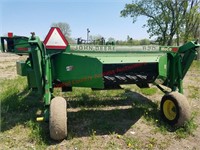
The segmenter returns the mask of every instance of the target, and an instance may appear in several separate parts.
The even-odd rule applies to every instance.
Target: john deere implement
[[[66,100],[61,97],[54,97],[52,93],[54,88],[62,88],[62,91],[71,91],[73,87],[88,87],[96,90],[119,89],[121,84],[136,84],[141,88],[148,87],[149,83],[153,83],[161,90],[165,93],[161,101],[160,109],[163,119],[170,124],[176,126],[181,126],[190,118],[190,107],[186,98],[183,94],[183,80],[192,62],[196,56],[196,48],[200,47],[200,45],[192,41],[179,47],[161,47],[157,49],[153,48],[145,48],[141,50],[134,47],[123,47],[99,45],[78,45],[70,47],[67,41],[64,37],[59,28],[52,28],[43,42],[33,33],[31,37],[13,36],[10,32],[7,37],[1,37],[2,52],[14,53],[20,55],[27,55],[28,57],[26,61],[17,61],[17,73],[22,76],[27,76],[28,85],[30,89],[37,91],[43,98],[45,106],[43,117],[37,118],[38,121],[49,121],[50,136],[55,140],[63,140],[67,135],[67,115]],[[170,88],[172,91],[164,91],[163,86]]]

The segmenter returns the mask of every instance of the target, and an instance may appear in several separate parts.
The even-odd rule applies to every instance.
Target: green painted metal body
[[[49,50],[45,48],[42,41],[37,37],[26,38],[26,37],[15,36],[11,38],[5,37],[1,37],[2,51],[6,52],[5,44],[4,41],[7,41],[7,52],[15,53],[21,55],[28,55],[26,62],[17,62],[17,71],[19,75],[27,76],[29,88],[39,91],[37,92],[44,97],[45,106],[49,106],[52,96],[53,89],[60,86],[64,90],[69,89],[72,87],[89,87],[95,89],[112,89],[116,88],[121,84],[136,84],[140,86],[144,84],[153,83],[157,85],[161,84],[170,88],[174,91],[178,89],[181,94],[183,92],[182,81],[196,55],[196,48],[200,46],[194,42],[190,42],[178,48],[178,52],[168,51],[161,51],[161,49],[156,51],[125,51],[122,49],[118,48],[118,51],[88,51],[72,50],[69,45],[65,50]],[[48,110],[46,111],[46,116],[48,116]]]
[[[103,77],[105,74],[114,75],[117,73],[122,73],[123,69],[126,70],[134,69],[134,65],[131,69],[125,67],[130,65],[133,64],[138,64],[157,63],[159,66],[160,77],[166,78],[167,72],[167,67],[166,69],[167,61],[167,55],[162,53],[152,53],[148,55],[141,53],[140,54],[127,52],[119,53],[112,52],[106,53],[97,52],[93,53],[69,52],[64,52],[62,53],[57,55],[53,60],[53,67],[54,69],[53,74],[53,78],[58,80],[68,86],[87,87],[104,89],[104,81]],[[118,65],[121,64],[125,64],[125,66],[116,68],[114,69],[104,71],[103,67],[106,65],[112,65],[114,64]],[[71,70],[67,70],[67,66],[72,68]],[[158,62],[162,60],[163,64]],[[121,69],[122,71],[119,70]]]

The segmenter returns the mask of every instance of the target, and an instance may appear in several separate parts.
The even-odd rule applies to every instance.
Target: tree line
[[[55,27],[59,27],[64,35],[71,44],[86,44],[103,45],[148,45],[152,43],[149,39],[143,39],[139,40],[135,39],[132,38],[128,35],[126,40],[117,40],[112,37],[111,37],[107,39],[100,35],[90,35],[89,37],[89,41],[86,40],[79,37],[80,38],[75,39],[71,38],[71,31],[70,27],[68,23],[60,22],[56,23],[54,23],[50,26]]]
[[[150,35],[150,37],[156,37],[159,44],[164,45],[171,45],[175,43],[176,45],[180,45],[180,43],[184,43],[191,40],[200,38],[200,0],[133,0],[131,4],[126,4],[125,7],[121,12],[121,16],[124,17],[130,17],[133,19],[133,23],[136,22],[138,17],[143,16],[148,17],[147,22],[144,26],[148,29],[147,31]]]
[[[134,23],[136,22],[138,17],[143,16],[147,17],[147,22],[143,25],[147,28],[150,38],[154,38],[156,42],[160,45],[175,45],[179,46],[179,45],[187,42],[188,41],[195,40],[200,38],[200,0],[133,0],[131,4],[126,4],[124,8],[121,12],[121,17],[131,17]],[[127,36],[127,40],[123,41],[119,40],[115,40],[113,37],[106,39],[99,35],[94,35],[89,38],[91,43],[95,44],[104,43],[103,40],[105,40],[105,43],[114,43],[117,45],[147,45],[151,43],[151,41],[147,39],[137,40],[131,38],[131,37]],[[76,43],[76,40],[73,40],[70,36],[71,31],[69,24],[60,22],[61,23],[53,23],[52,26],[60,27],[62,31],[70,43]],[[82,41],[89,42],[86,40],[82,39]]]

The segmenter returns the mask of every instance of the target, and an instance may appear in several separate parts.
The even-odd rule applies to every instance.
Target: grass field
[[[26,78],[20,77],[16,77],[12,79],[0,78],[1,119],[0,148],[3,150],[8,149],[200,149],[197,141],[200,141],[200,131],[199,127],[200,119],[200,113],[199,109],[200,99],[199,85],[200,81],[200,62],[194,62],[192,67],[188,73],[184,82],[185,93],[192,107],[192,118],[184,127],[177,129],[171,127],[164,123],[160,117],[159,108],[160,100],[163,95],[157,88],[153,86],[149,89],[139,89],[136,85],[124,86],[122,90],[94,91],[84,88],[73,88],[73,92],[69,93],[63,93],[58,89],[54,91],[55,95],[63,96],[67,100],[68,110],[68,137],[61,142],[55,142],[49,138],[48,123],[44,122],[36,122],[36,113],[43,108],[42,98],[27,88]]]

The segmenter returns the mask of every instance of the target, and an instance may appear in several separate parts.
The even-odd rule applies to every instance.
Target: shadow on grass
[[[42,98],[35,93],[37,92],[31,91],[26,87],[22,92],[19,92],[14,90],[9,93],[5,93],[10,91],[8,91],[8,90],[1,94],[5,94],[1,97],[1,124],[0,128],[2,133],[13,128],[18,125],[23,125],[21,126],[27,127],[31,129],[31,132],[29,136],[31,141],[35,141],[39,144],[42,142],[48,144],[49,144],[50,137],[49,139],[48,123],[40,123],[36,122],[36,113],[38,109],[43,109],[43,107]]]
[[[80,100],[68,101],[68,107],[72,110],[68,112],[68,138],[90,136],[94,134],[97,135],[106,135],[114,133],[123,134],[125,133],[147,112],[153,112],[149,114],[151,118],[157,118],[159,114],[158,112],[157,105],[147,98],[138,93],[130,91],[126,91],[124,94],[130,93],[128,97],[122,95],[122,99],[114,99],[113,97],[109,99],[109,97],[104,100],[98,100],[94,98],[90,98],[90,96],[83,95],[83,96]],[[83,109],[76,111],[76,110],[77,107],[81,107]],[[124,108],[123,106],[130,106]]]
[[[38,102],[39,97],[32,92],[29,92],[28,88],[25,88],[23,92],[17,93],[17,91],[7,96],[4,96],[1,100],[1,131],[9,130],[10,129],[17,124],[22,123],[23,123],[28,120],[33,119],[33,113],[34,115],[36,110],[39,106],[39,100]]]
[[[132,126],[148,111],[151,109],[152,114],[149,113],[150,117],[157,118],[159,113],[158,112],[157,105],[147,98],[138,93],[126,90],[125,95],[121,95],[121,98],[109,97],[103,100],[98,100],[93,97],[91,98],[89,95],[85,94],[78,100],[72,101],[74,100],[68,101],[68,105],[70,109],[76,110],[78,106],[81,110],[68,112],[68,139],[75,137],[81,137],[94,135],[106,135],[114,133],[123,134],[127,132],[130,128]],[[5,96],[1,101],[1,131],[3,132],[12,128],[19,124],[28,127],[32,130],[31,136],[31,140],[35,141],[37,144],[44,143],[47,145],[56,144],[56,142],[52,141],[49,137],[49,132],[48,123],[40,123],[36,122],[36,113],[38,109],[43,109],[43,104],[39,96],[33,92],[31,92],[26,88],[23,92],[19,93],[18,92],[14,92],[8,96]],[[103,110],[97,108],[104,108]],[[129,106],[124,108],[123,106]],[[92,109],[87,109],[90,107]],[[112,107],[112,109],[109,108]]]

